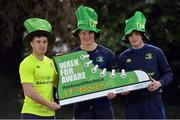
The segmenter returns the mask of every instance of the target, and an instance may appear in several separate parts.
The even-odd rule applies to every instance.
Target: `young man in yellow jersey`
[[[47,118],[54,119],[55,117],[55,110],[59,109],[60,105],[55,102],[54,103],[53,94],[53,87],[55,84],[57,79],[56,75],[57,75],[54,65],[50,58],[49,58],[44,54],[47,52],[48,44],[51,46],[55,39],[55,37],[52,33],[52,28],[48,21],[44,19],[34,18],[30,18],[30,19],[25,20],[24,25],[28,33],[25,37],[24,40],[25,47],[30,48],[32,48],[32,53],[23,60],[20,65],[19,70],[21,82],[24,91],[25,97],[24,103],[23,106],[21,113],[21,118],[24,119],[32,119],[30,118],[38,119],[42,119]]]

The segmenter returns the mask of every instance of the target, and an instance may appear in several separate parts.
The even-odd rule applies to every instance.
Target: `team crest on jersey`
[[[102,56],[98,56],[96,59],[96,61],[100,62],[104,62],[104,58]]]
[[[129,58],[125,61],[128,63],[132,62],[131,61],[131,58]]]
[[[153,72],[147,73],[149,76],[154,76],[155,73]]]
[[[40,68],[40,66],[38,65],[35,66],[38,68]]]
[[[148,53],[145,55],[145,59],[149,60],[153,58],[153,57],[152,53]]]

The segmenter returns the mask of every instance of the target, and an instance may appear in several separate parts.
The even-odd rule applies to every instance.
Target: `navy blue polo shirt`
[[[119,55],[118,61],[119,65],[119,69],[125,69],[126,71],[141,70],[145,71],[149,75],[156,80],[159,80],[161,83],[162,87],[168,84],[172,81],[172,77],[173,77],[172,71],[168,63],[164,54],[161,49],[152,45],[146,44],[141,48],[139,49],[134,49],[130,48],[125,51]],[[148,92],[147,89],[140,90],[136,91],[130,92],[130,95],[143,95],[150,94],[159,93],[162,91],[161,88],[153,92]]]

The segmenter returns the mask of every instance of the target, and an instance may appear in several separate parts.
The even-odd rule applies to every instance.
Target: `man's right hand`
[[[124,92],[122,92],[121,95],[129,95],[130,92],[128,91]]]
[[[40,94],[36,92],[33,88],[31,83],[24,83],[22,84],[25,95],[26,95],[36,102],[44,106],[46,106],[50,109],[52,110],[56,110],[60,108],[60,105],[55,102],[50,102],[45,99],[39,95]]]
[[[55,111],[56,110],[60,109],[62,107],[60,105],[55,102],[52,102],[48,103],[47,107],[50,109]]]
[[[107,96],[109,100],[114,99],[116,96],[117,95],[113,93],[109,93]]]

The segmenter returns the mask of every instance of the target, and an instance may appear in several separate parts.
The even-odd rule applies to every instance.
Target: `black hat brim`
[[[37,30],[39,31],[34,31],[28,34],[24,37],[24,41],[23,42],[25,47],[29,49],[31,48],[30,43],[32,40],[34,36],[46,36],[48,40],[48,44],[51,48],[55,40],[55,37],[52,33],[41,30]]]
[[[73,32],[71,33],[77,38],[79,38],[79,33],[81,29],[79,29]],[[96,38],[99,38],[100,36],[100,32],[97,33],[94,31]]]

